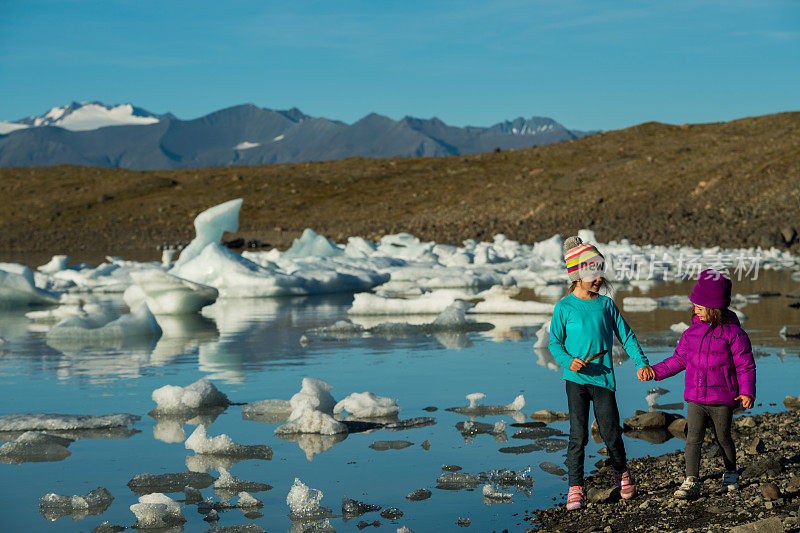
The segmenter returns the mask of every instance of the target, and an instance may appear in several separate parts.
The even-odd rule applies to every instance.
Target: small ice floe
[[[216,479],[209,474],[189,471],[184,472],[159,474],[155,475],[148,473],[139,474],[133,477],[127,484],[131,491],[138,495],[150,494],[155,492],[164,493],[182,492],[187,486],[196,489],[201,489],[209,487]]]
[[[404,449],[414,445],[412,443],[407,441],[397,440],[393,440],[391,441],[376,441],[369,445],[369,447],[377,451],[398,450]]]
[[[406,526],[402,526],[396,530],[396,533],[414,533],[413,530],[410,529]]]
[[[136,527],[140,529],[153,528],[167,528],[181,525],[187,521],[183,514],[181,508],[181,504],[160,493],[154,493],[139,497],[138,503],[130,506],[130,510],[133,512],[137,519]]]
[[[407,495],[406,494],[406,499],[413,502],[422,501],[429,499],[432,495],[432,493],[429,489],[421,488],[413,491]]]
[[[155,318],[146,305],[142,304],[135,312],[119,317],[106,323],[107,314],[93,314],[85,317],[71,316],[62,320],[47,333],[47,344],[61,351],[77,351],[87,346],[117,347],[142,346],[154,346],[157,340],[161,337],[162,331]]]
[[[501,443],[506,442],[507,438],[505,432],[507,428],[507,423],[504,421],[499,421],[494,424],[489,424],[471,421],[463,422],[457,422],[456,427],[465,439],[469,439],[474,436],[480,434],[489,434],[495,437],[496,442]]]
[[[353,393],[334,405],[333,414],[339,414],[345,410],[351,417],[358,418],[385,418],[397,416],[401,409],[397,404],[396,399],[378,396],[370,392],[365,392],[361,393]]]
[[[274,423],[282,423],[289,419],[293,410],[290,400],[270,399],[248,403],[242,407],[242,418],[246,420]]]
[[[329,326],[323,326],[310,329],[307,333],[327,337],[332,337],[338,339],[345,340],[361,334],[364,332],[364,327],[360,325],[356,324],[349,320],[340,320]]]
[[[59,430],[97,429],[124,427],[132,425],[142,417],[136,415],[120,413],[105,415],[77,415],[32,413],[30,414],[13,414],[0,416],[0,431]]]
[[[393,421],[392,422],[384,423],[382,428],[391,431],[400,431],[410,429],[416,429],[436,424],[435,418],[431,417],[414,417],[409,419]]]
[[[680,323],[673,324],[670,326],[670,330],[676,333],[681,334],[685,331],[690,327],[690,325],[685,323],[686,322],[678,322]]]
[[[531,468],[529,466],[521,470],[502,469],[485,471],[480,473],[481,479],[487,479],[492,483],[503,486],[514,486],[520,488],[530,488],[534,485],[531,475]]]
[[[320,379],[305,377],[302,381],[301,390],[290,399],[292,410],[289,420],[283,425],[275,429],[275,435],[298,433],[316,433],[327,435],[348,432],[345,424],[333,418],[333,408],[337,404],[330,393],[331,385]]]
[[[487,498],[495,500],[508,500],[513,497],[513,493],[504,492],[499,490],[492,484],[484,484],[482,491],[484,498]]]
[[[320,502],[323,496],[323,492],[309,487],[296,477],[294,483],[286,497],[286,502],[290,509],[289,518],[294,521],[305,521],[320,520],[334,515],[331,509],[321,506]]]
[[[49,493],[41,497],[39,503],[39,513],[48,520],[54,521],[62,517],[71,515],[74,520],[80,520],[89,515],[97,515],[103,513],[110,505],[114,498],[108,490],[102,487],[98,487],[83,496],[79,495],[68,496]]]
[[[360,516],[368,512],[379,511],[381,506],[369,504],[348,498],[345,494],[342,499],[342,514],[348,519]]]
[[[191,450],[200,455],[217,455],[248,459],[260,459],[271,460],[273,452],[271,446],[261,445],[243,445],[235,443],[227,434],[222,434],[215,437],[207,437],[205,426],[199,425],[185,442],[185,448]]]
[[[503,405],[478,405],[478,401],[486,397],[484,393],[473,393],[466,396],[469,402],[468,406],[447,408],[446,410],[449,411],[472,416],[480,416],[496,414],[504,414],[510,411],[519,411],[525,407],[526,403],[523,395],[518,395],[511,404]]]
[[[18,436],[15,440],[4,443],[0,448],[0,462],[11,464],[18,464],[26,462],[42,462],[61,461],[72,454],[67,448],[75,440],[33,431],[28,431]]]
[[[215,410],[215,408],[226,408],[231,403],[225,394],[219,391],[213,383],[206,379],[201,379],[185,387],[166,385],[153,391],[151,396],[158,406],[151,412],[151,416],[183,414],[207,410]]]
[[[220,493],[225,493],[224,496],[228,499],[234,495],[244,491],[249,492],[258,492],[271,490],[272,486],[264,483],[242,480],[237,477],[233,476],[224,468],[219,468],[220,477],[214,483],[214,491]]]
[[[236,506],[242,509],[255,509],[263,507],[264,503],[260,500],[251,495],[245,491],[240,491],[237,496],[238,496],[238,500]]]
[[[135,283],[128,288],[122,296],[131,310],[137,308],[145,302],[154,315],[181,315],[198,313],[202,308],[215,302],[219,294],[216,288],[189,281],[167,273],[159,269],[154,269],[131,273],[131,277]]]
[[[389,337],[422,334],[429,334],[463,332],[486,331],[493,329],[494,325],[487,323],[474,321],[466,318],[466,311],[472,304],[458,300],[446,308],[430,323],[418,324],[412,324],[405,322],[384,322],[366,329],[370,333]]]
[[[437,488],[444,490],[458,490],[470,488],[476,488],[481,485],[481,480],[478,476],[462,472],[443,472],[437,480]]]
[[[58,304],[61,296],[58,292],[43,289],[36,286],[33,270],[23,265],[11,263],[0,263],[0,309],[7,309],[20,307],[50,305]]]

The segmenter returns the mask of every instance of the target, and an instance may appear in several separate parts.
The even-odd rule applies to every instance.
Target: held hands
[[[754,403],[754,399],[752,397],[744,395],[738,395],[740,396],[736,396],[735,400],[741,400],[743,408],[745,409],[749,409],[753,407]]]
[[[584,359],[578,358],[574,358],[570,364],[569,369],[574,372],[580,372],[586,367],[588,363]]]
[[[637,369],[637,376],[640,381],[649,381],[655,379],[655,373],[651,366],[645,366]]]

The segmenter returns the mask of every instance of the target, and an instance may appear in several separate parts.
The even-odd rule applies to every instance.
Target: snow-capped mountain
[[[72,131],[87,131],[109,126],[132,125],[147,125],[159,122],[160,117],[130,104],[124,104],[113,106],[107,106],[97,102],[88,102],[78,103],[74,102],[66,106],[53,108],[41,115],[28,117],[12,122],[0,122],[0,134],[30,127],[55,126]]]
[[[251,104],[230,107],[193,120],[181,120],[170,114],[156,115],[128,104],[112,106],[92,102],[53,108],[43,115],[0,124],[0,166],[36,166],[66,164],[118,167],[133,169],[164,169],[230,165],[249,165],[339,159],[349,157],[431,157],[486,152],[496,149],[524,148],[578,138],[588,133],[568,129],[552,119],[539,117],[502,122],[490,127],[461,127],[449,126],[437,118],[423,119],[408,117],[398,120],[372,113],[351,124],[325,118],[308,116],[295,108],[283,111],[260,108]]]

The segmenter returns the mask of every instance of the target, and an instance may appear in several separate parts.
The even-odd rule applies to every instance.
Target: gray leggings
[[[699,476],[699,467],[701,446],[705,435],[705,431],[709,421],[714,432],[722,453],[723,460],[726,471],[736,471],[736,456],[734,444],[731,435],[731,430],[733,407],[724,405],[708,405],[689,402],[687,410],[687,436],[685,453],[686,475],[695,477]]]

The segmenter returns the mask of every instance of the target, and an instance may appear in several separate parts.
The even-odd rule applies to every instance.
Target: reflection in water
[[[347,438],[348,433],[340,433],[332,435],[326,435],[306,433],[297,433],[293,434],[276,434],[277,437],[289,442],[295,442],[304,452],[308,461],[312,461],[315,455],[322,453],[329,450],[334,446]]]
[[[207,428],[215,421],[217,417],[225,411],[225,407],[216,407],[205,410],[200,414],[176,414],[168,415],[158,414],[154,411],[148,414],[158,422],[153,428],[153,435],[156,439],[166,443],[177,443],[186,441],[186,435],[182,425],[188,424],[195,426],[203,425]]]

